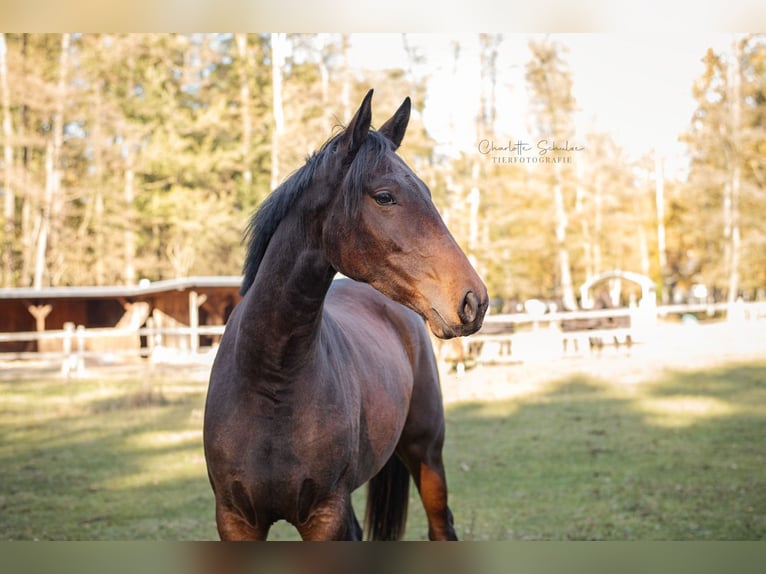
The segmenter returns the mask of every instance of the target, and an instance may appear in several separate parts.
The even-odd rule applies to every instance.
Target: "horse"
[[[216,524],[221,540],[266,540],[271,524],[282,519],[293,525],[303,540],[397,540],[403,535],[411,476],[419,492],[428,521],[430,540],[457,540],[448,499],[442,452],[445,424],[439,376],[426,325],[440,338],[464,336],[479,330],[489,302],[486,287],[439,216],[428,188],[397,154],[409,121],[411,106],[409,96],[379,130],[371,129],[371,89],[347,126],[329,140],[263,201],[249,222],[240,301],[231,314],[211,370],[204,417],[203,441],[208,474],[214,495]],[[351,493],[368,482],[364,533],[352,507]]]

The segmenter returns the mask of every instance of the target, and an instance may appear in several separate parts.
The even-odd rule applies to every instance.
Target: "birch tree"
[[[575,102],[572,92],[572,78],[566,62],[562,58],[562,48],[548,39],[536,39],[529,42],[531,58],[527,66],[526,75],[530,93],[531,107],[538,132],[542,138],[556,141],[560,145],[573,138],[573,113],[575,109]],[[552,205],[555,218],[555,236],[559,269],[559,278],[562,301],[565,309],[576,309],[577,305],[575,298],[567,236],[569,225],[569,209],[567,204],[565,174],[560,164],[552,164],[546,172],[546,184],[552,197]]]
[[[63,246],[59,242],[63,229],[65,204],[64,191],[62,184],[62,168],[61,163],[64,132],[64,116],[67,99],[67,82],[69,71],[69,53],[71,34],[65,33],[60,35],[57,63],[55,70],[55,82],[51,86],[49,108],[40,110],[47,114],[41,118],[43,131],[48,131],[44,141],[44,189],[42,199],[37,210],[33,275],[32,285],[36,288],[41,288],[44,284],[55,284],[62,271]]]

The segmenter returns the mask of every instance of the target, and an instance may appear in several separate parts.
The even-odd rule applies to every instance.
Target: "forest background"
[[[371,65],[354,57],[355,34],[65,34],[0,34],[0,204],[0,286],[113,285],[194,275],[239,274],[243,257],[242,230],[257,204],[346,121],[370,86],[376,90],[374,120],[381,123],[408,94],[414,102],[413,118],[401,154],[432,190],[436,204],[456,238],[475,263],[496,300],[519,301],[532,297],[558,300],[565,308],[577,308],[577,285],[602,272],[621,268],[651,276],[662,301],[684,301],[694,292],[718,300],[766,298],[766,79],[766,35],[729,35],[723,45],[700,51],[701,74],[687,87],[696,105],[678,138],[684,145],[685,165],[669,170],[662,151],[654,148],[636,156],[615,133],[580,124],[569,50],[557,35],[398,35],[403,56],[395,65]],[[511,119],[504,98],[509,51],[516,55],[515,74],[528,104]],[[630,120],[641,123],[659,111],[643,105]],[[438,103],[447,110],[440,123],[429,119]],[[603,82],[617,81],[604,66]]]

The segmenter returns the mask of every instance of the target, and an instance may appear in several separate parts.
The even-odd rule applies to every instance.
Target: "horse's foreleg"
[[[330,498],[315,505],[306,521],[296,526],[301,536],[305,540],[323,541],[336,540],[343,540],[356,541],[362,539],[362,530],[354,512],[349,495]]]
[[[263,527],[249,523],[240,513],[218,506],[216,507],[216,522],[219,535],[222,541],[253,541],[266,540],[270,525]]]

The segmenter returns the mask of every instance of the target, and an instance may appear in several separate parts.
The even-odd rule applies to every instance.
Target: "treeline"
[[[645,273],[655,280],[663,297],[681,296],[696,282],[723,296],[742,293],[751,298],[766,285],[766,234],[760,220],[765,204],[766,42],[762,36],[735,37],[730,52],[705,54],[706,73],[691,89],[700,103],[685,137],[694,160],[687,180],[664,179],[654,156],[630,161],[617,142],[605,134],[575,134],[571,76],[563,49],[551,38],[531,38],[526,74],[534,132],[557,142],[577,142],[583,148],[549,150],[550,163],[501,163],[511,153],[468,151],[449,153],[426,132],[422,119],[430,75],[428,56],[404,34],[402,40],[408,59],[405,67],[383,71],[351,69],[348,35],[220,34],[0,34],[0,75],[2,228],[0,232],[2,286],[136,283],[141,278],[240,273],[243,253],[240,237],[247,219],[261,199],[348,118],[368,87],[376,88],[376,111],[392,112],[406,94],[412,97],[416,112],[402,154],[432,189],[437,204],[460,243],[474,259],[494,295],[508,300],[540,297],[561,299],[565,306],[577,306],[577,286],[593,274],[617,268]],[[454,58],[476,58],[481,96],[476,110],[455,101],[457,111],[476,117],[476,133],[504,136],[512,143],[520,134],[504,134],[496,119],[496,92],[502,35],[478,35],[475,51],[460,50],[464,37],[453,40]],[[515,150],[529,159],[540,150]]]

